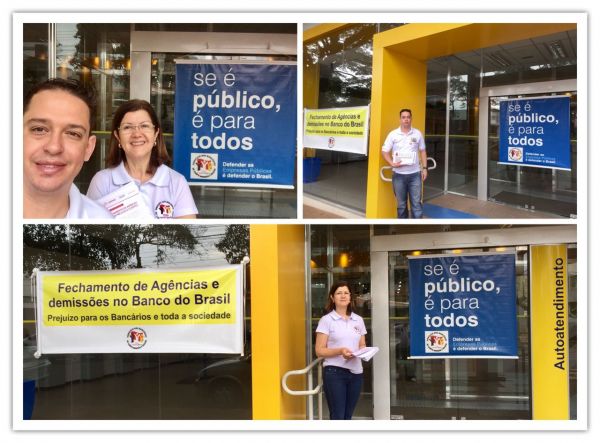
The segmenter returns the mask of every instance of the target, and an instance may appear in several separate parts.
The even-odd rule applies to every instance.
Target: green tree
[[[141,248],[145,245],[155,245],[157,249],[155,264],[162,264],[168,259],[168,249],[174,249],[190,254],[202,254],[203,249],[199,247],[199,240],[205,228],[200,226],[174,225],[25,225],[23,241],[24,245],[24,275],[30,274],[35,267],[41,270],[72,270],[142,268]]]
[[[229,225],[226,230],[223,239],[215,245],[219,251],[224,253],[227,261],[231,264],[239,264],[245,256],[249,255],[249,225]]]

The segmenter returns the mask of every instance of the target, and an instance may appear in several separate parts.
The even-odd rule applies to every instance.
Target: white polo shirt
[[[112,214],[101,205],[80,193],[76,185],[72,184],[69,191],[69,209],[66,215],[65,219],[113,219]]]
[[[425,145],[423,137],[419,130],[411,127],[408,133],[403,133],[399,127],[389,133],[382,147],[382,152],[392,152],[392,159],[395,152],[400,152],[404,155],[410,155],[414,156],[414,163],[409,165],[401,166],[393,169],[394,172],[400,174],[412,174],[420,171],[421,165],[420,167],[418,152],[425,150]]]
[[[88,189],[87,196],[94,200],[98,199],[115,191],[124,185],[132,182],[137,185],[146,204],[156,218],[163,218],[178,217],[198,213],[191,191],[183,175],[164,165],[159,166],[152,178],[142,184],[127,173],[123,161],[117,167],[105,169],[98,172],[93,178]]]
[[[328,335],[327,342],[327,348],[340,348],[344,347],[353,352],[358,350],[361,337],[367,333],[363,318],[353,312],[346,321],[336,311],[332,311],[321,318],[317,327],[316,332]],[[323,367],[331,365],[348,369],[353,373],[358,374],[363,373],[361,359],[357,357],[347,360],[340,355],[332,357],[328,357],[324,359]]]

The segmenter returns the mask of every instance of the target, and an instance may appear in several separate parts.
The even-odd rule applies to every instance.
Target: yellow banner
[[[354,137],[361,138],[365,137],[365,132],[367,117],[367,109],[351,109],[347,110],[339,109],[309,110],[305,110],[305,135],[310,135],[336,137]]]
[[[237,269],[226,268],[214,270],[145,272],[141,271],[106,273],[44,273],[40,274],[42,293],[42,321],[45,327],[68,326],[163,325],[186,324],[232,324],[236,322],[237,286]]]
[[[531,341],[532,375],[532,399],[533,419],[556,420],[569,420],[569,380],[568,289],[567,254],[566,245],[531,246]]]

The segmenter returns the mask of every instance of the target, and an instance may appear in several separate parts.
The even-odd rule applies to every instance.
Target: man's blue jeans
[[[354,374],[347,369],[335,366],[325,366],[323,369],[323,387],[329,409],[331,420],[350,420],[359,398],[362,385],[363,374]]]
[[[408,218],[407,195],[408,194],[410,201],[412,217],[416,219],[421,218],[423,213],[422,208],[421,193],[422,187],[421,172],[419,171],[412,174],[402,174],[394,173],[392,179],[393,187],[397,202],[397,218]]]

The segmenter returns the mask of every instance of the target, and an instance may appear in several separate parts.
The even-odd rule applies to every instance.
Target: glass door
[[[528,305],[527,246],[512,248],[497,248],[506,251],[514,250],[517,256],[517,287],[519,359],[410,359],[409,337],[408,256],[414,254],[453,254],[457,250],[405,251],[390,252],[388,256],[389,266],[389,283],[390,409],[392,419],[530,419],[529,343],[528,338],[529,326]],[[493,252],[495,248],[460,250],[460,253],[473,252]]]
[[[576,80],[557,80],[537,83],[527,83],[504,86],[483,87],[480,91],[479,136],[479,160],[478,199],[501,203],[520,208],[538,211],[542,214],[552,214],[557,216],[573,218],[577,217],[577,89]],[[570,97],[570,145],[571,171],[544,168],[499,164],[498,139],[500,121],[499,108],[500,100],[513,98],[550,96],[563,95]]]
[[[172,158],[175,102],[175,68],[177,59],[229,61],[292,61],[296,61],[296,26],[292,24],[264,24],[259,28],[251,24],[178,24],[166,25],[136,24],[135,30],[131,32],[132,59],[130,96],[145,99],[152,104],[160,119],[167,148]],[[293,189],[279,189],[246,187],[190,186],[192,194],[202,218],[294,218],[297,213],[297,191]],[[271,44],[282,45],[277,54],[272,53]]]
[[[559,95],[570,96],[570,147],[572,168],[570,171],[533,167],[499,164],[498,141],[500,100],[513,98],[530,97],[538,97],[542,95],[556,95],[550,93],[513,95],[490,97],[489,104],[489,122],[488,135],[489,157],[489,183],[488,192],[489,200],[527,209],[556,214],[565,217],[576,217],[577,211],[577,183],[576,179],[577,163],[577,91],[560,92]]]

